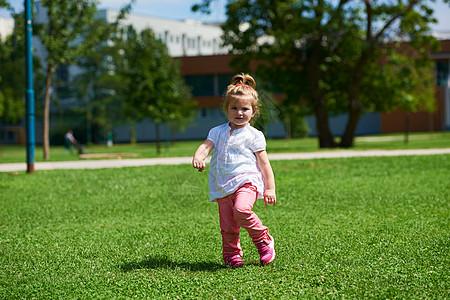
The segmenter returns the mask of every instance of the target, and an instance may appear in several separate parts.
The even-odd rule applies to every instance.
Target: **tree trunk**
[[[369,51],[363,54],[360,60],[352,73],[351,79],[350,83],[348,87],[349,101],[349,116],[345,131],[343,135],[338,147],[349,148],[354,146],[354,138],[356,129],[362,112],[363,106],[359,99],[361,91],[361,82],[362,82],[364,66],[367,64]]]
[[[334,141],[334,137],[329,127],[329,117],[325,99],[320,87],[320,83],[323,79],[324,75],[320,69],[320,64],[323,59],[321,55],[322,51],[322,47],[321,42],[322,40],[319,35],[313,43],[310,57],[305,64],[309,87],[312,93],[311,98],[313,103],[316,120],[316,125],[320,148],[333,148],[337,147],[337,143]]]
[[[354,139],[356,128],[358,124],[361,114],[361,106],[359,102],[355,100],[351,102],[357,102],[353,104],[352,103],[349,113],[349,118],[346,127],[345,131],[341,139],[339,146],[345,148],[349,148],[354,146]]]
[[[156,146],[157,154],[160,154],[161,152],[161,148],[160,131],[160,125],[159,123],[155,123],[155,132]]]
[[[329,128],[328,112],[324,106],[319,104],[320,105],[315,105],[316,126],[318,134],[319,142],[319,148],[333,148],[337,147],[337,143],[334,141],[334,137]],[[316,100],[320,102],[324,102],[324,100]]]
[[[44,112],[43,123],[43,150],[44,160],[49,160],[50,157],[49,152],[49,129],[50,107],[50,96],[51,98],[50,92],[52,77],[52,72],[53,66],[50,64],[48,64],[47,69],[47,74],[45,92]]]

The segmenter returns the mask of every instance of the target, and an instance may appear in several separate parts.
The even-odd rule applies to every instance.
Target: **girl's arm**
[[[214,143],[210,140],[207,139],[199,146],[194,155],[192,162],[194,168],[198,169],[199,172],[202,172],[205,168],[206,165],[204,161],[209,154],[213,149],[214,147]]]
[[[261,172],[264,179],[265,185],[264,197],[265,205],[270,204],[275,205],[276,201],[275,186],[275,182],[273,173],[268,157],[267,152],[264,150],[255,153],[256,157],[258,166]]]

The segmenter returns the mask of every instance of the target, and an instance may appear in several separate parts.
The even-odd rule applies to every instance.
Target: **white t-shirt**
[[[239,129],[234,130],[230,136],[230,125],[228,123],[212,128],[209,133],[207,139],[214,143],[214,149],[210,165],[209,178],[209,197],[210,201],[217,201],[217,199],[222,198],[235,192],[241,186],[246,183],[251,183],[257,188],[258,194],[258,199],[263,198],[264,187],[264,183],[262,175],[257,165],[256,157],[254,153],[266,149],[266,141],[262,132],[249,125]]]

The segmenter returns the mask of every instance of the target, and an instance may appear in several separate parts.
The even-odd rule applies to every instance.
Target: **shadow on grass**
[[[197,262],[193,263],[185,262],[174,262],[170,260],[165,257],[150,257],[138,262],[128,262],[118,266],[124,272],[128,272],[139,269],[173,269],[171,270],[179,269],[183,269],[191,271],[208,271],[212,272],[225,267],[220,264],[213,262]]]

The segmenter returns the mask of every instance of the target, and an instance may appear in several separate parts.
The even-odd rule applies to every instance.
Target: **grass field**
[[[354,150],[381,149],[412,149],[435,148],[450,148],[450,134],[434,133],[435,134],[421,133],[416,133],[411,135],[408,144],[404,144],[403,135],[396,134],[359,137],[356,137]],[[85,147],[86,153],[130,153],[134,154],[136,158],[145,158],[183,156],[192,156],[195,151],[202,141],[181,141],[171,145],[164,143],[162,144],[161,153],[157,155],[155,144],[151,143],[139,143],[134,145],[128,144],[116,144],[112,147],[108,147],[104,145],[93,145]],[[293,139],[289,140],[283,139],[267,141],[267,148],[269,153],[292,152],[306,152],[319,151],[317,138],[306,138],[304,139]],[[26,146],[0,145],[0,163],[24,162],[26,159]],[[78,155],[63,154],[63,146],[52,146],[50,149],[50,161],[55,161],[78,160]],[[43,161],[43,152],[41,147],[36,147],[35,156],[35,162]]]
[[[266,267],[260,267],[257,252],[245,231],[240,232],[246,267],[238,269],[224,268],[221,259],[221,241],[216,204],[207,202],[207,174],[195,172],[190,165],[93,170],[74,170],[40,171],[34,175],[20,173],[0,173],[0,299],[32,298],[43,299],[114,299],[119,298],[166,299],[309,299],[318,297],[356,299],[447,299],[450,295],[449,217],[450,213],[450,155],[371,158],[352,158],[272,162],[276,178],[278,202],[275,207],[264,207],[263,201],[257,201],[254,209],[276,239],[277,259]]]

